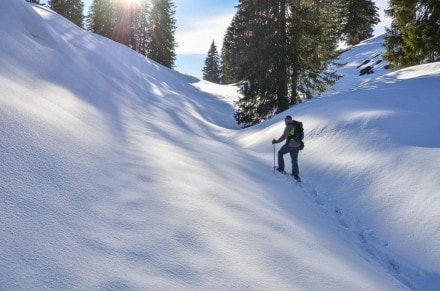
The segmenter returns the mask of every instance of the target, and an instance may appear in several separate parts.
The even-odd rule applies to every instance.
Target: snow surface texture
[[[340,56],[347,65],[340,70],[345,75],[330,94],[304,103],[260,125],[242,131],[234,122],[232,101],[238,96],[235,87],[214,85],[163,67],[112,41],[84,31],[49,10],[16,0],[1,0],[0,8],[0,290],[208,290],[440,290],[440,152],[439,115],[440,63],[434,63],[387,74],[383,67],[376,67],[373,73],[359,76],[362,62],[372,60],[376,65],[382,37],[367,41]],[[306,148],[300,155],[300,170],[304,183],[296,184],[288,177],[273,174],[273,147],[269,142],[282,133],[285,113],[305,123]]]

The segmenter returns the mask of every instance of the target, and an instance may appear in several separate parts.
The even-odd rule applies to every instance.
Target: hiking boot
[[[299,176],[292,175],[293,177],[297,182],[301,182],[301,180]]]
[[[285,173],[284,169],[278,168],[276,168],[277,171],[283,174],[285,174]]]

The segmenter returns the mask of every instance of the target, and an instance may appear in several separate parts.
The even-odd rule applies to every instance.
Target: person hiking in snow
[[[301,180],[299,176],[298,156],[300,148],[300,143],[303,138],[303,134],[302,129],[299,128],[302,123],[295,120],[293,120],[291,116],[287,115],[284,120],[286,126],[280,138],[272,140],[272,144],[276,144],[286,140],[286,143],[282,146],[278,152],[278,167],[276,170],[280,172],[285,174],[284,155],[288,153],[290,154],[292,165],[292,175],[299,183]],[[297,136],[295,136],[295,131],[297,132]]]

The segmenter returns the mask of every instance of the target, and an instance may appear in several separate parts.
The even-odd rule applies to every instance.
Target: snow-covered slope
[[[402,290],[406,289],[435,290],[440,284],[439,231],[439,187],[436,176],[439,171],[438,99],[435,92],[439,84],[440,66],[436,64],[417,67],[383,76],[354,90],[307,102],[286,112],[305,122],[306,148],[299,159],[304,184],[296,185],[285,177],[272,174],[273,150],[270,140],[282,132],[282,115],[250,129],[240,130],[234,123],[231,101],[235,96],[234,87],[213,85],[165,68],[116,43],[82,30],[47,9],[32,6],[23,1],[2,0],[0,8],[0,290],[77,290],[145,290],[168,289],[191,290],[221,289],[284,290]],[[345,54],[356,55],[356,48]]]
[[[337,69],[339,75],[343,76],[333,87],[328,90],[330,92],[344,92],[348,90],[353,90],[361,84],[366,83],[376,78],[389,72],[387,63],[382,59],[385,49],[382,45],[384,41],[385,33],[367,40],[357,45],[345,48],[338,59],[338,63],[342,64],[343,66]]]
[[[411,288],[423,290],[435,290],[440,284],[438,273],[440,260],[438,246],[440,242],[440,185],[437,177],[440,170],[440,136],[437,127],[440,123],[440,100],[438,96],[440,62],[411,68],[385,75],[363,85],[352,91],[310,101],[286,112],[305,124],[306,146],[300,158],[302,175],[318,194],[317,200],[328,203],[327,211],[333,211],[339,216],[341,225],[353,234],[369,255],[404,282],[428,280],[421,285],[406,284]],[[272,154],[268,148],[267,139],[261,137],[273,136],[282,131],[282,115],[266,123],[238,134],[238,140],[242,146],[265,155],[266,159],[270,159]]]

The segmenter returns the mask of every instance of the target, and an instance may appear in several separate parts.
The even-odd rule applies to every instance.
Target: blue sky
[[[235,7],[239,1],[235,0],[175,0],[176,10],[176,40],[179,45],[176,50],[177,54],[176,63],[176,70],[193,75],[200,78],[202,77],[202,71],[207,53],[210,47],[212,40],[214,40],[220,54],[224,34],[236,11]]]
[[[181,72],[190,74],[200,78],[202,77],[202,71],[207,53],[210,47],[212,40],[214,40],[220,53],[224,34],[236,10],[235,7],[239,2],[239,0],[175,0],[176,10],[175,18],[177,27],[175,36],[178,46],[176,49],[177,56],[175,64],[175,69]],[[387,0],[374,1],[380,10],[380,16],[382,21],[375,29],[375,35],[379,34],[384,32],[384,27],[389,25],[389,19],[385,18],[384,11],[387,7]],[[92,0],[84,0],[85,10],[90,7]]]

